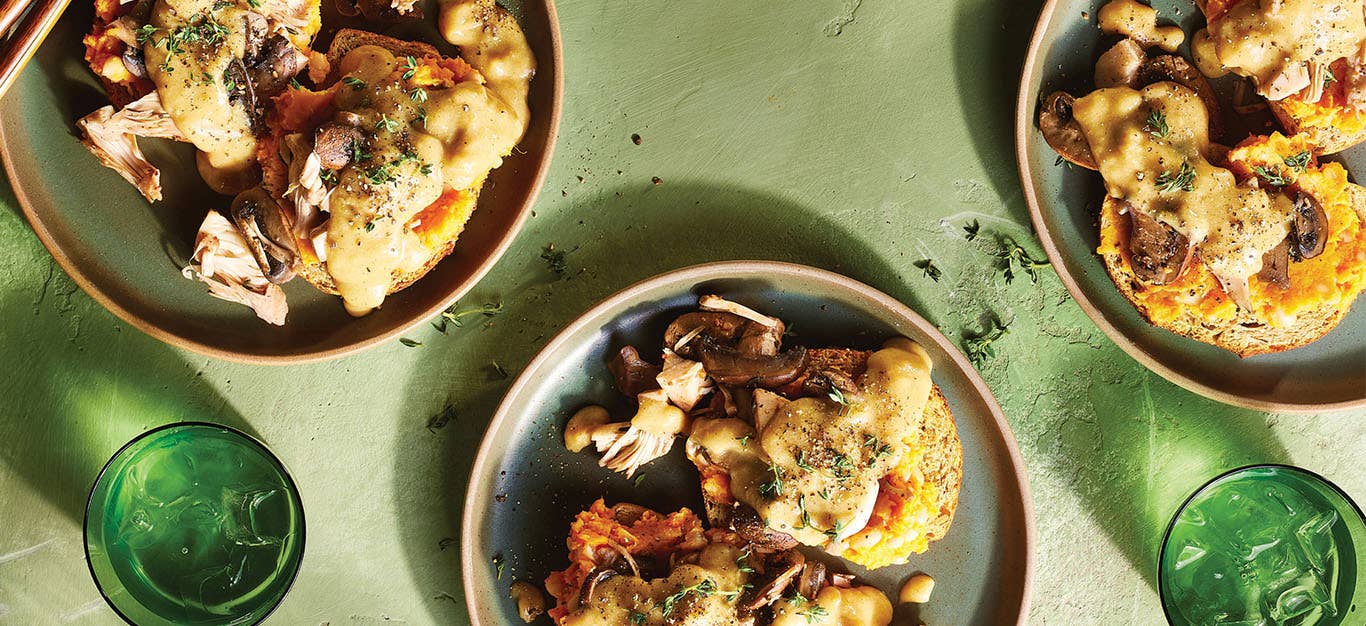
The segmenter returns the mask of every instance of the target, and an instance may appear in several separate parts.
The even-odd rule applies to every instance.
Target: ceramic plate
[[[60,264],[88,293],[125,321],[166,342],[212,356],[259,363],[301,362],[339,356],[386,341],[449,306],[480,279],[508,246],[527,215],[548,167],[559,120],[562,72],[558,24],[552,0],[504,0],[503,4],[517,16],[536,55],[539,69],[530,89],[532,123],[518,150],[491,174],[473,216],[453,253],[413,286],[387,299],[384,308],[360,320],[348,317],[337,298],[320,293],[301,279],[285,285],[290,308],[287,325],[279,328],[257,320],[249,308],[209,297],[203,284],[181,278],[179,270],[191,253],[196,231],[208,208],[227,208],[231,198],[211,193],[197,175],[191,146],[162,140],[140,141],[148,158],[162,169],[165,200],[151,205],[113,171],[104,167],[77,141],[74,121],[108,102],[84,60],[81,39],[93,20],[93,2],[75,0],[0,107],[0,137],[9,178],[32,227]],[[426,2],[428,20],[380,31],[397,37],[434,42],[447,54],[455,52],[435,32],[435,2]],[[342,21],[328,18],[319,47]]]
[[[1035,228],[1056,270],[1077,302],[1111,339],[1154,372],[1192,391],[1223,402],[1267,411],[1314,411],[1366,406],[1366,305],[1360,299],[1337,328],[1311,345],[1281,353],[1242,359],[1219,348],[1191,340],[1148,324],[1112,283],[1095,251],[1099,243],[1094,211],[1104,193],[1098,173],[1055,165],[1056,154],[1044,141],[1035,123],[1040,95],[1064,88],[1079,96],[1089,88],[1095,60],[1100,54],[1101,35],[1094,17],[1103,0],[1049,0],[1044,7],[1026,59],[1017,107],[1017,154],[1024,190]],[[1204,24],[1198,10],[1188,0],[1154,0],[1160,23],[1179,23],[1190,35]],[[1366,146],[1358,146],[1335,157],[1351,171],[1366,171]],[[1213,84],[1227,98],[1235,81],[1223,78]],[[1225,139],[1234,144],[1247,134],[1230,130]],[[1265,120],[1255,118],[1246,122],[1253,128]]]
[[[541,583],[549,572],[567,567],[566,538],[572,518],[599,497],[611,503],[630,501],[664,511],[686,506],[702,512],[697,473],[678,443],[670,454],[647,465],[638,484],[598,467],[592,453],[571,454],[563,445],[562,426],[577,408],[594,403],[626,411],[605,364],[609,355],[624,345],[656,345],[666,325],[680,313],[696,309],[698,295],[714,293],[786,320],[803,344],[876,348],[887,338],[903,334],[925,346],[934,360],[933,376],[951,405],[964,450],[964,478],[956,517],[947,536],[907,564],[868,572],[856,567],[850,570],[893,596],[910,573],[924,571],[938,579],[932,601],[922,607],[918,618],[929,624],[1024,624],[1032,575],[1033,521],[1025,472],[1011,432],[993,396],[962,355],[934,327],[904,305],[863,284],[823,270],[773,262],[727,262],[697,266],[665,274],[627,288],[591,309],[554,338],[515,380],[487,431],[472,471],[464,511],[462,541],[464,589],[474,625],[515,624],[515,610],[507,591],[512,579]],[[897,623],[910,623],[909,607],[899,607]],[[502,558],[501,579],[494,558]]]

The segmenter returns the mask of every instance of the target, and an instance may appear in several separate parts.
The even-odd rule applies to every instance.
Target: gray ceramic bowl
[[[546,575],[567,565],[566,537],[573,517],[600,496],[610,503],[629,501],[666,511],[685,506],[702,511],[697,474],[678,443],[671,454],[644,467],[639,485],[599,467],[592,453],[571,454],[563,447],[562,426],[577,407],[595,403],[626,410],[604,364],[609,354],[624,345],[656,345],[669,321],[696,306],[698,295],[715,293],[787,320],[802,344],[874,348],[891,336],[904,335],[922,344],[934,359],[934,378],[951,406],[964,447],[964,478],[957,515],[947,536],[904,566],[882,568],[870,574],[855,566],[852,570],[894,597],[909,574],[923,570],[938,579],[933,599],[917,615],[928,624],[1023,624],[1027,617],[1033,558],[1033,518],[1025,471],[1009,427],[990,391],[964,357],[931,324],[896,300],[852,279],[814,268],[781,263],[739,261],[701,265],[671,272],[628,287],[585,313],[554,338],[518,377],[492,420],[473,467],[464,509],[462,544],[464,590],[474,625],[515,624],[515,609],[507,594],[513,579],[541,585]],[[899,619],[910,620],[909,607],[899,607]]]
[[[385,342],[440,312],[476,284],[504,252],[528,215],[548,168],[559,122],[563,78],[558,22],[553,0],[501,0],[519,20],[537,57],[538,71],[528,96],[533,120],[516,153],[491,174],[475,211],[453,253],[412,286],[388,298],[382,309],[360,320],[346,315],[338,298],[321,293],[301,279],[284,286],[291,307],[285,327],[261,323],[247,307],[209,297],[203,284],[181,278],[179,268],[191,254],[196,230],[210,208],[226,208],[232,199],[212,193],[198,177],[191,146],[162,140],[141,141],[145,153],[162,171],[165,200],[151,205],[113,171],[103,167],[77,140],[74,121],[109,102],[82,58],[81,38],[94,19],[92,0],[74,0],[0,107],[0,150],[15,194],[38,237],[77,284],[113,313],[139,329],[166,342],[210,356],[255,363],[296,363],[336,357]],[[325,1],[325,29],[315,46],[324,47],[337,27],[354,26],[402,38],[436,43],[448,54],[454,50],[435,31],[436,1],[423,2],[429,19],[399,26],[359,24],[337,17],[330,0]]]
[[[1046,145],[1035,123],[1040,95],[1062,88],[1080,96],[1089,87],[1102,36],[1093,17],[1104,0],[1049,0],[1045,5],[1028,52],[1017,105],[1017,159],[1033,223],[1051,262],[1077,303],[1114,342],[1154,372],[1190,390],[1226,403],[1268,411],[1317,411],[1366,406],[1366,303],[1359,302],[1335,330],[1311,345],[1278,354],[1241,359],[1230,353],[1150,325],[1120,293],[1108,276],[1096,252],[1098,232],[1093,211],[1104,194],[1098,173],[1055,165],[1056,153]],[[1190,0],[1154,0],[1160,23],[1178,23],[1190,34],[1203,25],[1203,18]],[[1357,146],[1336,157],[1352,172],[1366,167],[1366,146]],[[1235,82],[1222,78],[1214,87],[1226,96]],[[1224,139],[1234,144],[1247,134],[1231,128]],[[1245,125],[1256,128],[1264,119],[1248,119]]]

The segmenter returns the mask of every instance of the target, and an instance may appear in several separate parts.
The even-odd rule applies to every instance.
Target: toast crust
[[[1305,125],[1288,110],[1282,102],[1268,102],[1270,110],[1289,134],[1304,134],[1313,145],[1317,146],[1319,154],[1331,154],[1343,151],[1366,140],[1366,126],[1353,134],[1338,126],[1313,126]]]

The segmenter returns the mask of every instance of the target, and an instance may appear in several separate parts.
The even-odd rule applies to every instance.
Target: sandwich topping
[[[866,527],[879,493],[879,481],[911,451],[907,443],[917,437],[931,388],[929,358],[923,347],[899,337],[868,357],[866,372],[858,379],[856,389],[838,392],[834,397],[788,399],[759,389],[755,395],[755,424],[732,418],[701,420],[695,424],[689,443],[690,452],[729,473],[730,496],[755,510],[770,528],[789,535],[804,545],[827,546],[833,553],[843,551],[841,542]]]
[[[1247,279],[1261,271],[1265,254],[1285,240],[1289,230],[1291,203],[1287,198],[1238,181],[1232,171],[1210,163],[1209,116],[1201,99],[1192,89],[1170,82],[1158,82],[1138,90],[1127,87],[1102,88],[1076,101],[1072,111],[1083,132],[1111,197],[1125,201],[1132,210],[1175,230],[1195,250],[1235,301],[1250,310]]]
[[[361,316],[380,306],[398,278],[420,270],[431,259],[432,251],[421,235],[419,214],[439,201],[446,190],[477,190],[488,172],[497,167],[521,138],[527,124],[525,93],[534,66],[523,39],[519,40],[524,54],[518,57],[516,79],[509,78],[507,58],[480,59],[485,68],[501,73],[503,80],[495,84],[462,60],[399,55],[376,45],[360,46],[345,55],[334,70],[343,75],[335,96],[336,119],[346,120],[342,127],[321,127],[314,142],[314,156],[331,164],[346,162],[341,169],[328,172],[337,181],[327,200],[326,237],[318,256],[323,258],[349,313]],[[510,92],[496,90],[511,85]]]
[[[769,551],[758,549],[735,534],[719,529],[704,530],[701,520],[687,508],[666,515],[626,502],[609,507],[600,499],[575,517],[567,540],[570,564],[567,569],[552,573],[544,583],[557,604],[547,613],[558,626],[619,626],[687,624],[701,626],[886,626],[892,619],[892,605],[878,589],[857,584],[853,577],[828,571],[824,563],[808,560],[797,550]]]
[[[1215,74],[1230,71],[1253,79],[1260,94],[1275,102],[1304,91],[1306,101],[1316,102],[1331,79],[1325,76],[1333,62],[1345,58],[1359,62],[1366,39],[1366,17],[1360,0],[1209,0],[1205,8],[1209,23],[1208,28],[1196,35],[1193,48],[1200,66]]]

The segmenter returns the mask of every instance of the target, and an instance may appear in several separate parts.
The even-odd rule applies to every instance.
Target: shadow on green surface
[[[978,160],[983,166],[998,197],[1013,219],[1026,226],[1030,221],[1019,184],[1019,176],[1014,155],[1015,101],[1028,43],[1042,6],[1042,0],[1022,0],[1007,2],[992,0],[959,3],[955,22],[953,48],[959,105],[972,130],[970,134]]]
[[[9,271],[0,272],[0,319],[5,319],[0,351],[0,362],[17,366],[0,379],[0,398],[4,398],[0,427],[0,467],[25,482],[77,524],[81,524],[90,488],[102,467],[123,444],[149,429],[172,421],[199,420],[221,423],[258,436],[219,394],[195,375],[194,368],[172,349],[117,320],[82,292],[28,232],[31,245],[9,249]],[[9,188],[0,189],[0,230],[28,230]]]
[[[459,580],[460,519],[474,453],[502,396],[518,373],[556,332],[592,305],[628,285],[663,272],[703,262],[734,259],[766,259],[802,263],[836,271],[880,288],[923,314],[929,313],[899,274],[854,233],[824,215],[785,198],[751,190],[682,182],[624,187],[587,195],[568,209],[584,217],[568,232],[556,232],[546,242],[568,250],[569,276],[558,280],[542,265],[525,275],[514,275],[517,260],[506,257],[467,301],[473,303],[492,288],[501,291],[505,309],[490,327],[463,328],[425,346],[460,358],[431,357],[430,366],[441,371],[435,378],[452,381],[449,398],[457,417],[433,435],[424,428],[427,418],[443,408],[430,402],[431,389],[410,389],[399,395],[407,401],[403,412],[411,416],[395,456],[396,508],[410,513],[399,518],[400,532],[411,572],[449,571],[454,582],[434,581],[427,605],[434,620],[463,613],[464,602]],[[410,452],[430,437],[440,437],[439,454]],[[510,376],[506,380],[493,375],[492,361],[504,365]],[[510,571],[508,575],[535,578],[548,572]],[[531,239],[547,236],[529,227],[521,237]],[[548,438],[545,445],[561,445],[557,438]],[[546,562],[559,562],[559,555],[550,555]],[[408,500],[423,501],[423,506],[410,506]],[[627,225],[607,232],[608,225]],[[498,281],[512,274],[511,282]]]
[[[1209,479],[1229,469],[1255,463],[1287,463],[1289,454],[1268,426],[1265,413],[1227,406],[1192,394],[1148,371],[1134,375],[1129,363],[1116,364],[1105,361],[1124,358],[1117,350],[1085,350],[1081,358],[1061,360],[1068,368],[1053,375],[1058,384],[1051,406],[1041,401],[1029,417],[1044,427],[1032,430],[1056,438],[1041,448],[1046,473],[1064,477],[1095,522],[1156,591],[1156,569],[1161,542],[1172,516],[1187,497]]]

